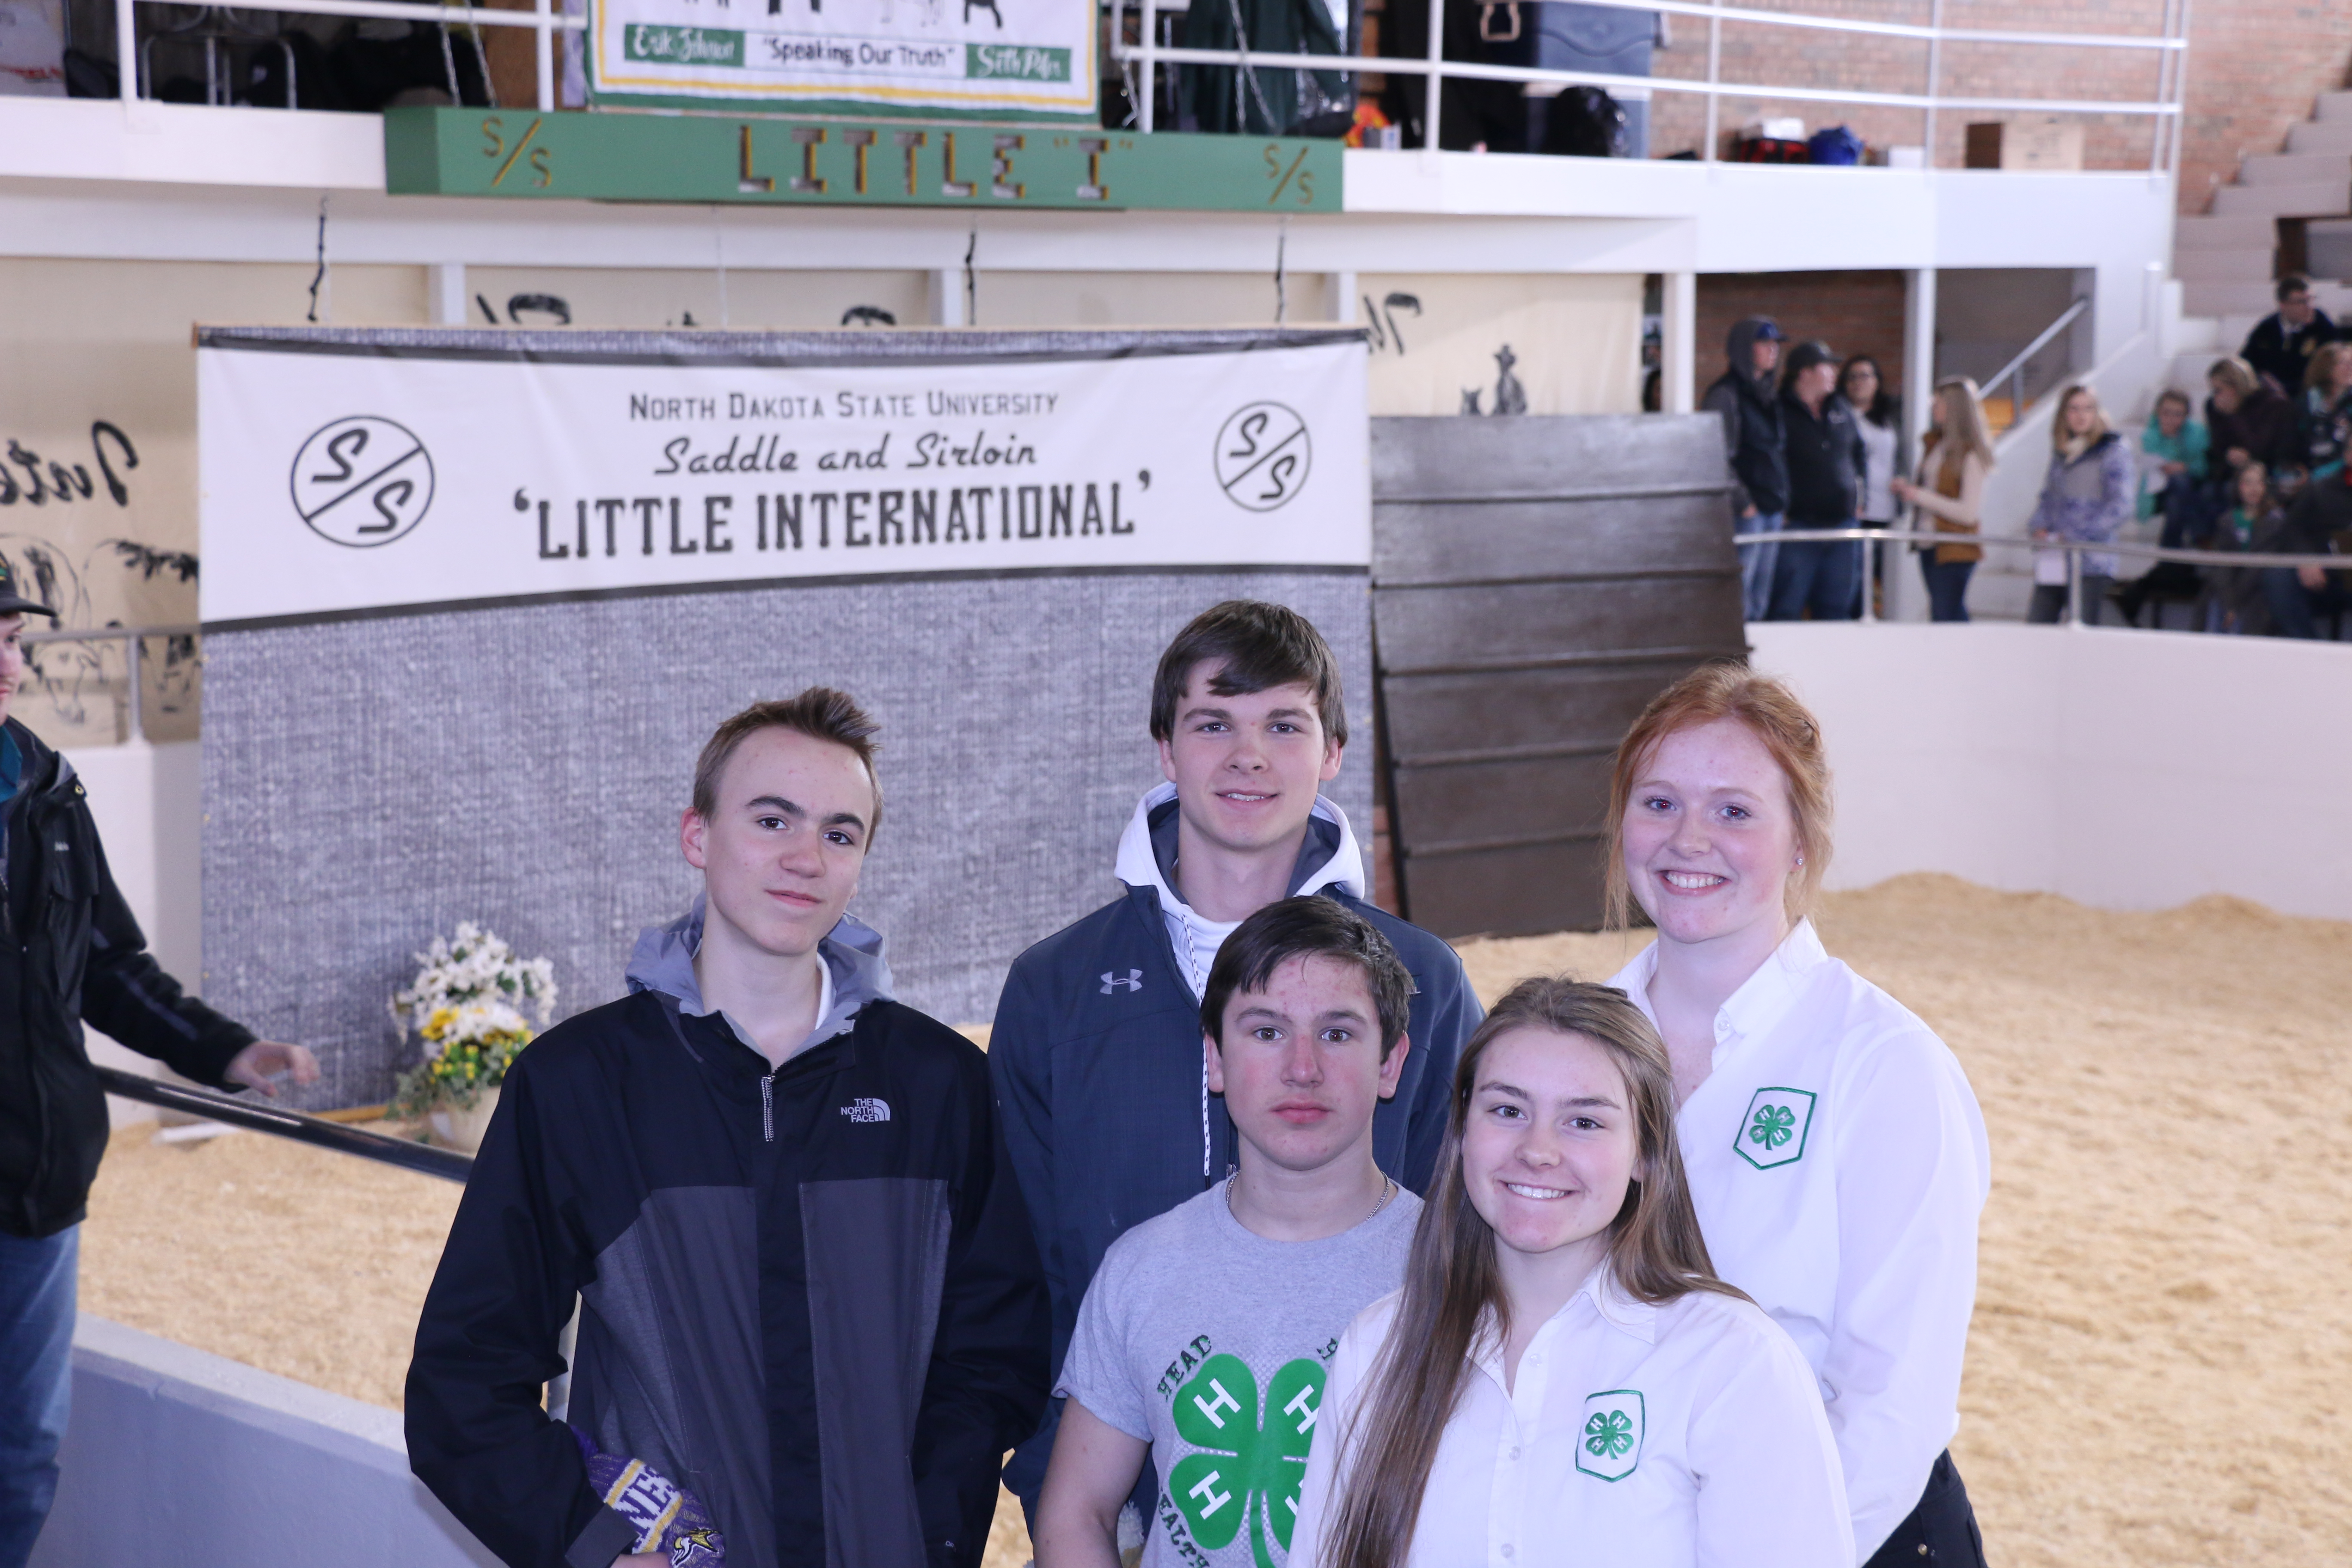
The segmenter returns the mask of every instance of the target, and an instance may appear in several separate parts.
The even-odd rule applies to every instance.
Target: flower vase
[[[498,1103],[500,1090],[494,1087],[482,1091],[471,1109],[453,1107],[435,1110],[428,1113],[428,1121],[435,1141],[445,1146],[470,1154],[478,1152]]]

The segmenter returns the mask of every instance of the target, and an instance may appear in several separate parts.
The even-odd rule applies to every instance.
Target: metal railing
[[[402,0],[237,0],[235,10],[399,20],[478,29],[482,26],[534,28],[537,108],[543,112],[557,109],[554,38],[561,32],[585,32],[587,19],[553,10],[554,0],[535,0],[530,11],[493,9],[472,4],[430,4]],[[120,98],[127,104],[141,100],[136,0],[114,0]],[[176,0],[147,0],[151,3],[173,3]]]
[[[2079,297],[2007,364],[1981,385],[1981,395],[1992,397],[2004,381],[2012,382],[2011,399],[2011,429],[2022,425],[2026,410],[2024,374],[2030,361],[2090,309],[2091,300]]]
[[[1131,1],[1114,0],[1119,20],[1111,30],[1111,58],[1140,68],[1143,80],[1135,96],[1139,131],[1154,131],[1158,68],[1163,64],[1308,70],[1353,78],[1367,74],[1421,76],[1427,79],[1423,152],[1435,153],[1444,79],[1595,86],[1624,92],[1678,92],[1706,96],[1708,108],[1703,160],[1717,161],[1719,103],[1727,96],[1921,110],[1928,160],[1934,162],[1936,116],[1942,110],[2022,113],[2117,114],[2155,119],[2149,172],[2178,173],[2189,0],[2161,0],[2161,32],[2150,35],[2067,33],[1946,26],[1942,23],[1943,0],[1933,0],[1933,22],[1924,26],[1738,7],[1696,0],[1582,0],[1611,8],[1698,17],[1708,23],[1707,68],[1705,79],[1486,64],[1443,59],[1444,0],[1428,0],[1428,45],[1425,58],[1203,49],[1160,45],[1154,17],[1188,9],[1181,0],[1131,0],[1142,19],[1138,45],[1125,42],[1123,20]],[[1724,22],[1916,40],[1928,45],[1924,91],[1915,93],[1722,80],[1720,74],[1720,32]],[[2156,98],[2145,100],[2074,100],[1940,95],[1941,46],[1945,43],[2154,51],[2158,64]]]
[[[87,642],[121,642],[124,645],[126,737],[132,742],[144,739],[143,687],[144,644],[149,637],[200,637],[202,629],[194,624],[174,626],[60,629],[24,633],[19,640],[26,646]]]
[[[1776,542],[1874,542],[1880,544],[1957,544],[1991,548],[2063,552],[2066,557],[2069,620],[2081,623],[2083,611],[2081,558],[2087,554],[2110,554],[2151,560],[2249,569],[2316,567],[2322,570],[2352,573],[2352,555],[2212,551],[2120,541],[2085,542],[1909,529],[1853,528],[1787,530],[1777,532],[1734,534],[1736,546]],[[1861,621],[1877,620],[1871,594],[1863,593]]]
[[[360,1130],[341,1123],[209,1090],[167,1083],[116,1068],[95,1067],[94,1070],[108,1093],[235,1127],[268,1133],[289,1140],[458,1183],[467,1182],[474,1159],[457,1152]]]

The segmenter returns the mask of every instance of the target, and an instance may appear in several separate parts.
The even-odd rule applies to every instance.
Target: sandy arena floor
[[[1958,1053],[1986,1109],[1996,1164],[1957,1452],[1996,1563],[2072,1568],[2242,1563],[2334,1568],[2352,1536],[2352,1318],[2342,1303],[2352,1259],[2352,924],[2292,919],[2219,898],[2155,915],[2096,912],[2053,897],[1995,894],[1948,878],[1913,877],[1829,899],[1821,923],[1829,947],[1921,1014]],[[454,1186],[245,1133],[174,1148],[134,1131],[114,1142],[82,1239],[84,1310],[368,1401],[397,1406],[415,1319],[457,1195]],[[1542,968],[1605,978],[1626,949],[1619,938],[1566,935],[1465,944],[1465,958],[1483,995]],[[992,1541],[991,1568],[1018,1568],[1028,1553],[1014,1509]]]

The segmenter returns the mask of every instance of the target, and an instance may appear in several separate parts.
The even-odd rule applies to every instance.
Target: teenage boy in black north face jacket
[[[1018,1185],[1003,1168],[983,1055],[958,1034],[892,999],[878,936],[844,915],[881,812],[868,719],[842,693],[815,688],[786,701],[759,704],[722,724],[703,751],[680,840],[706,890],[684,919],[644,933],[627,971],[631,994],[551,1029],[511,1068],[425,1305],[406,1392],[406,1428],[413,1468],[456,1516],[513,1568],[708,1562],[692,1548],[719,1546],[728,1568],[976,1568],[987,1542],[1002,1453],[1035,1426],[1047,1388],[1045,1300]],[[646,1492],[688,1496],[719,1539],[688,1543],[649,1526]],[[569,1406],[561,1421],[541,1409],[541,1386],[563,1369],[555,1347],[577,1293],[582,1300]],[[608,1485],[609,1459],[641,1464],[651,1476]]]
[[[1231,600],[1196,616],[1165,650],[1154,679],[1150,723],[1167,782],[1144,795],[1118,847],[1119,899],[1026,951],[1013,965],[996,1015],[989,1056],[1012,1159],[1035,1226],[1053,1305],[1054,1360],[1058,1370],[1086,1291],[1108,1247],[1126,1230],[1196,1195],[1234,1168],[1234,1126],[1208,1083],[1199,1008],[1208,975],[1223,942],[1245,918],[1285,897],[1321,892],[1373,923],[1413,976],[1409,1033],[1414,1046],[1395,1092],[1373,1118],[1373,1153],[1381,1170],[1417,1194],[1427,1184],[1444,1132],[1456,1051],[1483,1016],[1456,956],[1444,942],[1368,902],[1362,856],[1345,816],[1318,788],[1339,773],[1348,731],[1336,658],[1315,626],[1286,606]],[[1006,1466],[1005,1481],[1033,1517],[1055,1433],[1053,1419]],[[1151,1519],[1157,1482],[1148,1463],[1134,1495],[1140,1521]]]
[[[68,1406],[79,1221],[110,1131],[105,1093],[85,1049],[84,1024],[210,1088],[278,1092],[267,1080],[284,1072],[304,1085],[320,1077],[313,1055],[299,1046],[266,1041],[184,993],[146,951],[144,937],[113,881],[83,787],[68,762],[6,712],[27,670],[20,637],[27,613],[56,614],[21,593],[5,563],[0,563],[0,1568],[16,1568],[27,1559],[53,1500]]]

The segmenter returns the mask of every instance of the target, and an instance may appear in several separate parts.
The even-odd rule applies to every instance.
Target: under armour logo
[[[853,1100],[850,1104],[838,1108],[840,1113],[854,1123],[887,1122],[892,1118],[887,1101],[877,1098],[861,1098]]]
[[[1122,987],[1131,992],[1139,992],[1141,985],[1141,972],[1139,968],[1131,968],[1125,978],[1117,977],[1114,972],[1105,972],[1100,977],[1103,983],[1099,993],[1107,995]]]

